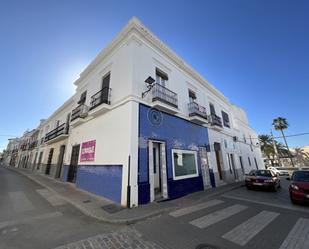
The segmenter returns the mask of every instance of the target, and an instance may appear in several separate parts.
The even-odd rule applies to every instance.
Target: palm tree
[[[273,165],[273,159],[271,159],[271,155],[273,157],[275,153],[274,149],[272,145],[272,137],[268,135],[259,135],[259,139],[261,147],[261,149],[264,153],[268,159],[271,163],[272,167]]]
[[[290,156],[291,164],[292,162],[293,167],[295,167],[291,154],[291,153],[289,149],[288,144],[286,140],[286,138],[284,134],[283,130],[288,128],[289,126],[289,125],[286,118],[280,117],[278,117],[274,119],[272,125],[274,126],[275,130],[280,130],[284,139],[286,147]]]

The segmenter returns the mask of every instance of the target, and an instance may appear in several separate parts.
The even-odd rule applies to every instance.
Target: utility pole
[[[272,142],[275,154],[274,157],[276,161],[277,159],[279,166],[282,166],[281,162],[279,158],[277,147],[275,142],[272,130],[271,128],[270,135],[271,133]]]

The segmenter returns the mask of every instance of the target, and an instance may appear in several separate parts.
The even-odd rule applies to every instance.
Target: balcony
[[[212,128],[216,130],[221,131],[223,128],[222,121],[221,117],[220,117],[215,114],[212,114],[208,117],[210,117],[210,123]]]
[[[68,137],[68,129],[65,123],[62,124],[46,134],[45,136],[45,140],[44,140],[46,144],[49,144],[57,142]]]
[[[174,114],[178,112],[178,99],[177,94],[165,87],[157,83],[152,87],[152,98],[153,106],[158,109],[167,112],[171,114]]]
[[[35,149],[37,147],[38,143],[38,141],[34,141],[30,143],[29,148],[31,150]]]
[[[76,108],[72,110],[71,115],[71,126],[76,126],[84,122],[84,118],[87,117],[88,113],[88,109],[90,109],[85,104],[81,104],[76,107]]]
[[[95,117],[110,110],[111,108],[110,104],[111,94],[111,88],[103,88],[91,97],[90,109],[89,114],[90,115],[93,117]]]
[[[193,122],[201,125],[207,123],[207,117],[206,108],[194,102],[190,102],[188,105],[189,113],[189,120]]]

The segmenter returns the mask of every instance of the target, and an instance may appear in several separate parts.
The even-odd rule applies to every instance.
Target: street
[[[309,235],[309,208],[305,206],[295,206],[290,203],[287,190],[289,182],[282,178],[281,183],[282,187],[278,192],[262,191],[250,191],[243,187],[234,190],[208,199],[206,195],[198,204],[189,205],[166,214],[139,222],[133,225],[113,225],[97,221],[82,214],[72,206],[22,175],[4,168],[0,168],[0,248],[10,249],[71,248],[157,248],[194,249],[203,244],[208,244],[214,246],[205,248],[219,248],[223,249],[244,248],[284,249],[295,248],[309,248],[309,240],[305,238]],[[184,203],[190,203],[191,195],[182,198]]]
[[[208,207],[201,205],[201,210],[199,206],[194,206],[165,215],[157,219],[153,219],[136,225],[137,229],[141,231],[150,239],[163,244],[169,248],[185,249],[194,248],[201,244],[207,244],[215,246],[222,249],[251,248],[273,249],[278,248],[282,249],[309,248],[309,207],[294,206],[290,203],[287,190],[289,183],[283,178],[281,181],[282,189],[277,192],[263,191],[250,191],[243,187],[229,192],[208,201]]]

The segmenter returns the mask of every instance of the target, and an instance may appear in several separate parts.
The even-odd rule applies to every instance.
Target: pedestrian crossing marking
[[[309,247],[309,238],[308,240],[309,234],[309,219],[299,218],[294,226],[282,244],[279,249],[308,249]]]
[[[237,204],[232,206],[231,206],[212,213],[194,220],[189,223],[199,228],[205,228],[214,224],[230,217],[248,208],[247,206]]]
[[[184,208],[179,209],[168,214],[174,217],[178,217],[192,213],[203,209],[217,205],[224,203],[224,201],[214,199],[204,203],[199,204]]]
[[[278,216],[279,216],[279,213],[266,211],[263,211],[239,225],[227,233],[222,236],[223,238],[235,243],[241,246],[243,246],[248,242],[255,236],[260,232]]]
[[[39,190],[35,190],[44,198],[53,206],[58,206],[66,204],[66,201],[60,198],[53,193],[47,189],[37,189]]]
[[[13,192],[9,192],[9,197],[15,211],[18,212],[24,212],[32,210],[34,210],[34,207],[32,203],[31,202],[22,191],[17,191]]]

